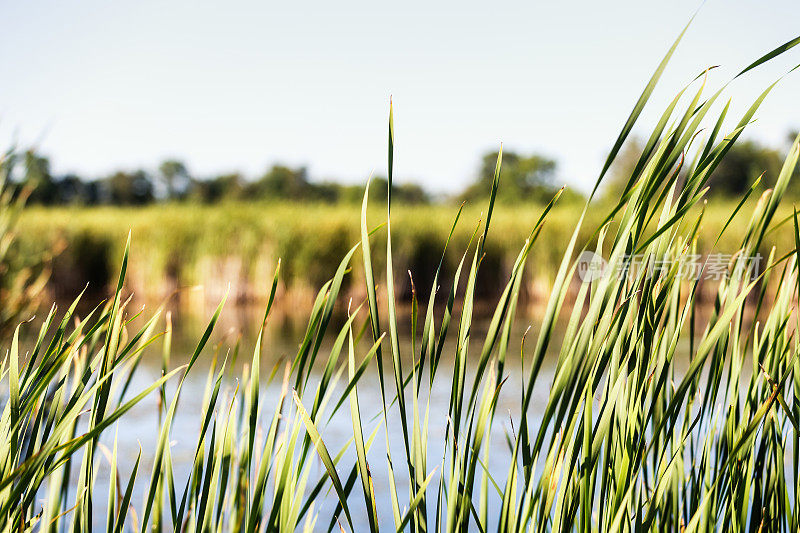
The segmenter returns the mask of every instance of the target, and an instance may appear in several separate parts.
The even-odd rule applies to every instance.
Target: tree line
[[[182,161],[171,159],[165,160],[156,169],[119,170],[101,178],[89,179],[73,174],[57,175],[52,172],[49,158],[30,148],[22,153],[9,152],[6,156],[12,183],[30,193],[29,203],[45,205],[145,205],[157,202],[185,202],[214,203],[230,200],[282,200],[337,203],[358,203],[363,195],[363,186],[311,179],[306,168],[274,164],[261,175],[254,178],[235,172],[204,178],[195,177]],[[710,178],[711,196],[735,196],[745,193],[763,172],[762,183],[767,186],[776,179],[784,158],[783,147],[769,147],[752,140],[736,143]],[[498,201],[502,203],[545,202],[551,198],[561,184],[556,182],[558,162],[547,156],[506,151],[503,156],[502,185],[498,192]],[[497,152],[488,152],[483,156],[471,182],[462,191],[448,198],[459,201],[475,201],[487,196],[493,179]],[[605,192],[612,197],[623,187],[641,152],[641,145],[635,141],[630,143],[614,168]],[[425,204],[438,199],[420,184],[395,181],[392,198],[400,203]],[[370,193],[374,200],[382,199],[386,193],[386,177],[374,178]],[[800,197],[800,180],[792,179],[792,192]],[[570,192],[571,197],[578,197],[580,193]]]

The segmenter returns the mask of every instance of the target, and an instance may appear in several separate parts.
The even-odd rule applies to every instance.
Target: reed
[[[13,149],[0,154],[0,335],[6,336],[22,318],[31,314],[36,308],[49,277],[50,255],[56,249],[51,246],[45,249],[27,250],[27,257],[20,254],[18,243],[20,221],[30,190],[25,187],[20,188],[13,183],[11,177],[15,155]]]
[[[27,207],[20,216],[14,254],[29,268],[36,268],[42,255],[57,254],[49,264],[50,276],[43,299],[70,300],[88,284],[92,296],[112,294],[129,230],[135,247],[129,263],[125,289],[134,293],[138,302],[156,303],[181,287],[203,287],[202,292],[180,292],[181,305],[192,310],[199,301],[212,309],[231,284],[231,300],[263,306],[276,260],[283,259],[277,298],[300,302],[306,314],[318,288],[328,279],[353,242],[360,240],[360,222],[351,207],[294,203],[233,203],[209,206],[186,204],[140,208]],[[404,205],[393,207],[393,259],[396,272],[412,271],[421,296],[427,296],[458,206],[442,204],[417,207]],[[491,236],[484,250],[477,295],[484,308],[497,300],[515,262],[519,247],[540,215],[543,204],[499,206],[493,215]],[[536,259],[525,267],[520,296],[522,304],[540,306],[546,301],[563,254],[583,205],[558,202],[549,213],[537,242]],[[729,220],[739,201],[716,198],[691,210],[693,215],[705,209],[703,232],[698,236],[697,249],[699,254],[735,253],[748,223],[746,212],[753,210],[758,198],[752,194],[737,216]],[[450,282],[474,229],[469,223],[455,227],[440,273],[440,281]],[[612,207],[604,199],[588,212],[578,235],[579,242],[587,243]],[[793,228],[785,224],[770,234],[769,244],[784,252],[794,248]],[[358,299],[366,296],[362,269],[356,269],[344,281],[346,296]],[[396,276],[395,285],[398,301],[407,306],[412,298],[409,276]],[[464,205],[462,220],[479,220],[486,205]],[[374,256],[376,283],[385,285],[385,254]],[[793,214],[790,200],[779,206],[776,216],[781,220]],[[373,246],[385,248],[385,233],[377,232],[372,239]],[[379,220],[383,211],[373,204],[367,213],[371,220]],[[728,227],[717,243],[716,237],[728,222]],[[770,247],[765,245],[760,253],[767,255]],[[355,261],[360,264],[360,251],[356,251]],[[703,290],[705,302],[711,296]]]

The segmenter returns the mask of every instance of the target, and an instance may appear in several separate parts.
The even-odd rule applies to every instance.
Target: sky
[[[165,157],[183,159],[194,176],[203,177],[236,170],[255,177],[274,163],[307,166],[311,177],[357,183],[386,172],[386,132],[390,95],[394,103],[396,180],[417,182],[438,193],[454,192],[474,178],[482,154],[503,144],[505,150],[548,155],[558,160],[557,180],[582,190],[591,188],[607,152],[654,69],[693,13],[698,12],[641,120],[640,135],[645,135],[672,96],[707,67],[717,65],[707,84],[714,89],[729,81],[741,68],[773,48],[800,35],[800,4],[795,0],[738,1],[726,0],[652,2],[630,1],[369,2],[161,1],[114,2],[100,1],[33,1],[0,3],[3,30],[0,34],[0,146],[36,147],[50,157],[54,173],[99,177],[118,169],[155,168]],[[780,80],[745,136],[783,147],[789,130],[800,129],[800,69]],[[732,124],[766,86],[800,63],[799,46],[777,60],[730,84]]]

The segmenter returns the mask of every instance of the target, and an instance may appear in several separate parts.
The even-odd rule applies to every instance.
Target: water
[[[186,380],[172,428],[170,446],[177,492],[181,494],[191,469],[202,412],[204,392],[213,361],[227,361],[227,370],[217,412],[226,410],[245,365],[249,365],[264,312],[261,306],[229,305],[223,311],[209,342]],[[376,438],[368,454],[382,530],[394,529],[387,477],[386,441],[388,437],[400,501],[408,501],[408,486],[403,437],[396,404],[388,412],[389,428],[385,435],[382,425],[380,391],[377,367],[374,359],[357,385],[365,440],[377,427]],[[502,487],[510,459],[506,436],[519,430],[521,378],[529,372],[531,350],[536,341],[542,313],[536,309],[518,311],[504,370],[504,381],[489,438],[491,451],[486,469]],[[118,435],[119,478],[125,482],[141,449],[142,458],[132,503],[136,510],[142,509],[160,429],[158,397],[153,393],[123,417],[120,423],[106,431],[101,441],[101,451],[110,449]],[[267,423],[281,390],[281,378],[285,364],[293,359],[306,329],[308,310],[279,306],[273,311],[264,334],[261,356],[261,431],[266,432]],[[428,490],[429,514],[433,512],[445,438],[459,314],[455,312],[434,385],[430,390],[424,385],[419,399],[429,402],[428,472],[440,467]],[[182,307],[170,310],[173,329],[170,368],[176,368],[190,358],[215,308]],[[353,435],[347,401],[335,415],[324,417],[318,428],[331,455],[335,456]],[[555,353],[547,354],[534,386],[531,406],[525,415],[535,431],[549,396],[556,362]],[[144,354],[126,398],[132,397],[161,376],[161,340],[157,340]],[[489,310],[478,308],[472,321],[465,390],[470,391],[476,364],[489,324]],[[345,309],[337,309],[326,334],[303,401],[310,408],[321,371],[335,337],[346,320]],[[109,462],[102,453],[97,456],[94,508],[94,526],[104,528]],[[314,512],[320,515],[316,530],[326,530],[337,499],[328,482],[321,496],[315,500]],[[411,369],[410,309],[399,310],[400,346],[405,373]],[[359,481],[349,497],[356,532],[368,529]],[[351,444],[339,464],[339,476],[344,482],[357,458]],[[388,341],[384,340],[386,388],[391,401],[394,384]],[[684,339],[674,363],[679,377],[688,365],[688,344]],[[307,490],[327,474],[315,455]],[[489,483],[489,520],[493,523],[500,505],[499,497]],[[359,363],[371,344],[369,331],[356,347],[356,359]],[[344,378],[335,386],[326,414],[330,413],[345,387]],[[557,350],[564,335],[565,323],[557,322],[551,344]],[[133,333],[154,310],[146,308],[142,316],[133,320],[129,331]],[[710,309],[700,308],[697,333],[703,330]],[[28,346],[38,328],[35,322],[24,327]],[[520,357],[520,343],[527,330],[526,360]],[[357,333],[367,317],[363,309],[354,329]],[[168,399],[172,399],[177,377],[168,386]],[[139,307],[130,306],[127,312],[130,316],[140,311]],[[77,482],[77,465],[72,471],[73,488]],[[166,313],[156,331],[164,330]],[[436,310],[437,332],[442,312]],[[424,313],[421,309],[419,321],[424,323]],[[76,494],[69,495],[70,507]],[[419,405],[424,417],[425,403]],[[131,515],[129,527],[137,520]],[[339,364],[345,364],[344,352]],[[80,453],[74,459],[80,464]],[[478,479],[483,474],[479,466]]]
[[[227,360],[229,370],[217,410],[227,409],[232,391],[245,365],[249,365],[264,310],[256,306],[229,306],[223,312],[211,338],[185,382],[171,433],[171,449],[177,491],[181,492],[189,475],[201,422],[204,391],[213,359]],[[115,427],[106,431],[100,443],[109,450],[118,434],[119,474],[126,481],[140,449],[142,457],[133,500],[134,508],[139,509],[144,501],[160,428],[157,395],[151,394],[128,413]],[[261,362],[262,427],[265,433],[268,419],[279,396],[284,365],[294,357],[305,331],[307,314],[279,308],[271,316],[264,334]],[[505,433],[512,431],[511,419],[519,420],[522,367],[519,342],[530,325],[528,353],[533,343],[538,322],[536,313],[526,313],[516,321],[504,373],[508,377],[499,398],[496,418],[490,435],[492,451],[487,469],[503,483],[509,459]],[[459,316],[453,318],[433,389],[424,386],[420,398],[430,402],[428,469],[432,471],[442,460]],[[171,369],[189,360],[214,310],[209,308],[198,311],[174,308],[170,313],[173,326]],[[381,427],[368,454],[382,527],[393,529],[392,511],[388,488],[385,433]],[[365,440],[379,424],[380,391],[377,366],[374,360],[359,382],[358,391]],[[403,436],[395,405],[390,411],[388,436],[400,500],[404,500],[408,490]],[[334,457],[353,435],[349,407],[346,401],[337,413],[319,427],[325,444]],[[145,352],[129,389],[128,399],[161,376],[161,345],[159,340]],[[323,366],[335,338],[346,319],[343,313],[336,313],[325,337],[303,401],[309,408]],[[485,310],[478,310],[472,324],[466,390],[471,390],[475,363],[481,350],[490,318]],[[539,418],[548,396],[555,360],[548,356],[537,381],[528,419]],[[109,463],[102,457],[98,462],[94,502],[96,527],[103,528]],[[404,372],[410,371],[410,311],[402,310],[399,316]],[[360,484],[356,484],[350,496],[356,532],[367,528]],[[329,491],[314,506],[323,518],[316,527],[327,529],[327,521],[337,503],[335,493]],[[356,455],[351,445],[341,462],[340,477],[345,480]],[[346,371],[336,387],[325,413],[330,413],[346,386]],[[395,390],[390,358],[387,354],[384,361],[387,395]],[[326,471],[316,457],[309,481],[309,490]],[[356,348],[357,363],[365,355],[370,344],[368,332]],[[152,310],[145,310],[142,317],[133,321],[131,332],[149,316]],[[170,400],[176,383],[175,377],[168,388]],[[435,481],[429,489],[429,495],[435,495]],[[344,352],[340,358],[340,365],[346,361]],[[389,345],[386,340],[383,347],[388,353]],[[360,324],[367,314],[362,310]],[[234,362],[236,344],[239,355]],[[492,501],[493,509],[500,501]]]

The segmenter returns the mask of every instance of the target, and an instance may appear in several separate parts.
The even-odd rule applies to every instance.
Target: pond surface
[[[214,357],[227,360],[229,370],[217,409],[226,409],[244,365],[249,365],[264,310],[257,306],[229,306],[224,310],[209,342],[185,382],[172,430],[171,447],[177,491],[181,492],[189,475],[201,422],[204,392]],[[487,468],[500,484],[506,479],[509,456],[506,434],[518,430],[522,376],[529,371],[529,362],[520,359],[520,343],[527,330],[527,355],[531,352],[535,343],[541,316],[538,311],[518,312],[504,373],[508,377],[502,388],[490,437],[491,452]],[[265,433],[269,416],[280,394],[283,366],[294,358],[305,331],[307,315],[279,308],[270,318],[265,332],[261,358],[262,426]],[[120,475],[125,480],[141,448],[142,457],[133,504],[138,511],[145,497],[160,427],[157,394],[152,394],[130,411],[118,425]],[[424,387],[419,399],[430,402],[428,467],[431,472],[442,461],[459,316],[453,318],[433,388]],[[185,309],[173,309],[170,313],[173,326],[171,369],[188,360],[202,335],[214,309],[195,312]],[[368,456],[373,475],[382,529],[393,530],[392,511],[388,488],[385,432],[380,428]],[[377,365],[373,361],[359,382],[358,390],[365,440],[380,424],[380,391]],[[395,405],[389,412],[388,438],[401,502],[408,491],[403,436]],[[335,455],[353,436],[349,408],[347,402],[319,429],[331,455]],[[145,353],[127,395],[131,397],[161,376],[161,342],[160,338]],[[532,402],[527,416],[533,423],[540,418],[549,394],[556,362],[554,354],[548,354],[534,388]],[[333,318],[304,398],[307,408],[313,401],[314,390],[330,348],[346,317],[340,312]],[[101,529],[105,522],[105,498],[108,476],[108,461],[99,458],[94,497],[96,526]],[[491,317],[487,310],[478,310],[473,321],[470,337],[469,362],[477,361]],[[398,316],[405,373],[411,369],[410,310],[403,310]],[[338,501],[331,490],[314,505],[321,518],[316,529],[327,530],[329,517]],[[368,529],[359,483],[350,495],[356,531]],[[384,355],[387,399],[393,398],[394,385],[390,356]],[[340,476],[344,481],[356,459],[351,446],[341,461]],[[326,471],[317,458],[308,483],[311,488]],[[325,413],[330,412],[345,387],[346,370]],[[365,337],[356,347],[356,360],[360,361],[371,344]],[[496,516],[499,500],[490,485],[490,518]],[[107,430],[101,442],[110,449],[113,444],[115,430]],[[559,322],[552,344],[557,350],[565,325]],[[468,364],[467,389],[473,384],[474,364]],[[168,389],[168,399],[172,397],[176,378]],[[435,498],[434,482],[429,489],[429,498]],[[437,333],[442,314],[436,310]],[[357,325],[367,318],[363,308]],[[158,329],[163,330],[165,322],[162,318]],[[142,314],[150,317],[151,308]],[[384,348],[388,353],[389,345],[385,340]]]

